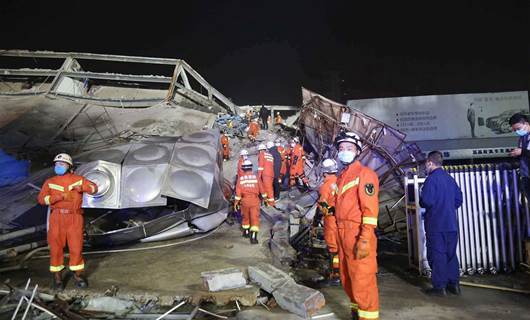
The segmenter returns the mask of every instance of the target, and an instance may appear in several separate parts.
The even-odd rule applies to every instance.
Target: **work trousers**
[[[279,177],[275,177],[273,181],[273,189],[274,197],[275,199],[279,199],[280,193],[280,179]]]
[[[242,203],[241,207],[242,219],[242,228],[245,229],[250,229],[250,231],[254,231],[257,232],[259,231],[260,221],[260,208],[259,204],[255,205],[243,205]]]
[[[73,271],[80,271],[84,270],[84,263],[82,255],[83,239],[83,229],[84,221],[82,213],[74,213],[63,209],[53,209],[49,218],[49,228],[47,236],[48,242],[50,249],[50,272],[58,272],[64,270],[64,248],[67,244],[69,252],[69,268]]]
[[[271,206],[275,206],[274,188],[273,186],[274,182],[274,178],[275,177],[262,175],[260,179],[262,184],[263,192],[267,194],[266,198],[263,200],[265,201]]]
[[[370,240],[370,251],[369,256],[363,259],[355,259],[354,253],[361,227],[360,223],[350,221],[337,222],[338,230],[339,260],[339,266],[341,282],[344,290],[350,299],[352,311],[357,311],[359,319],[363,320],[368,319],[379,319],[379,300],[376,273],[377,271],[377,239],[375,233]]]
[[[446,288],[447,285],[457,285],[459,282],[459,264],[456,251],[458,240],[458,232],[438,232],[434,233],[426,233],[427,247],[427,258],[432,271],[432,282],[433,288],[438,289]]]

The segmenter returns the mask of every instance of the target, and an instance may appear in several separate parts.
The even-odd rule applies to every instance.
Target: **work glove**
[[[328,216],[329,214],[329,208],[327,204],[323,203],[321,203],[320,208],[320,210],[324,216]]]
[[[370,244],[368,240],[369,239],[365,239],[361,238],[357,241],[357,243],[354,249],[355,258],[356,260],[360,260],[365,258],[369,256],[370,252]]]
[[[237,199],[234,203],[234,209],[235,211],[239,211],[241,207],[240,205],[240,201],[238,200]]]
[[[339,258],[338,253],[336,253],[330,252],[330,265],[332,269],[339,269]]]

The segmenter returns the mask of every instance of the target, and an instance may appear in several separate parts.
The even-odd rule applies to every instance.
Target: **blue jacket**
[[[444,169],[438,168],[431,172],[426,179],[421,192],[420,199],[420,205],[426,209],[425,216],[425,233],[446,232],[451,232],[458,231],[458,227],[456,210],[462,205],[463,199],[461,190],[454,180]]]

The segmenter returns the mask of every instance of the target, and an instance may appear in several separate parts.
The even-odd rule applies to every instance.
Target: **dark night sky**
[[[409,95],[528,90],[529,79],[529,1],[496,1],[495,5],[482,1],[440,1],[434,6],[431,1],[404,4],[400,1],[359,4],[354,1],[186,1],[105,1],[49,1],[1,0],[0,5],[0,47],[7,49],[13,48],[122,54],[181,58],[186,60],[212,84],[238,104],[300,104],[300,86],[305,86],[342,102],[347,99]]]

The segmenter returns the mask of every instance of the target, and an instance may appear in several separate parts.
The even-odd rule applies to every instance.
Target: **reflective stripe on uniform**
[[[351,309],[354,310],[358,310],[358,304],[354,303],[351,303]]]
[[[334,264],[338,264],[339,262],[339,257],[336,255],[335,255],[332,260],[333,265]]]
[[[237,196],[235,196],[235,200],[241,200],[241,197]]]
[[[51,196],[49,195],[48,195],[44,197],[44,201],[46,205],[50,205],[51,204],[50,201]]]
[[[50,271],[53,272],[59,272],[63,270],[64,269],[64,265],[59,265],[61,266],[50,266]]]
[[[71,271],[75,271],[84,270],[84,262],[83,264],[71,266],[69,266],[69,268]]]
[[[83,184],[83,180],[80,180],[74,183],[69,185],[68,188],[69,191],[73,189],[76,186],[81,186]]]
[[[253,184],[258,183],[258,182],[257,178],[256,180],[240,180],[240,184]]]
[[[259,226],[251,226],[250,229],[250,231],[257,232],[259,231]]]
[[[358,311],[358,315],[360,318],[371,319],[378,319],[379,317],[379,312],[377,311],[366,311],[359,309]]]
[[[241,225],[242,229],[249,229],[250,227],[250,225],[242,225],[242,227]]]
[[[258,171],[262,171],[265,169],[262,167],[258,167]]]
[[[267,199],[270,203],[271,202],[275,201],[275,198],[269,198]]]
[[[52,189],[64,192],[64,187],[56,184],[50,183],[48,185],[50,189]]]
[[[362,219],[362,223],[364,224],[368,224],[372,225],[377,226],[378,220],[377,218],[373,217],[363,217]]]
[[[347,190],[353,187],[354,187],[359,184],[359,177],[357,177],[357,178],[344,185],[341,191],[341,194],[345,193]]]

